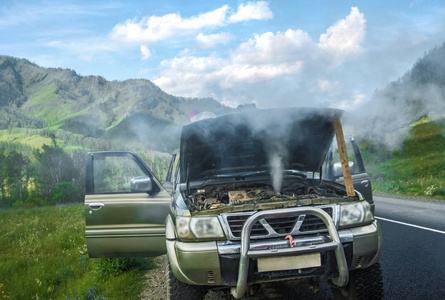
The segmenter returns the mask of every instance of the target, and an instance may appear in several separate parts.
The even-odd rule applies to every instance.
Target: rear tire
[[[187,284],[180,281],[175,277],[172,271],[168,258],[166,258],[165,270],[167,287],[167,300],[190,300],[203,299],[203,291],[202,287],[198,286],[192,285]]]
[[[351,271],[348,285],[343,288],[332,287],[332,290],[335,300],[379,300],[383,299],[383,281],[381,267],[379,263],[377,263],[367,268],[358,270]]]

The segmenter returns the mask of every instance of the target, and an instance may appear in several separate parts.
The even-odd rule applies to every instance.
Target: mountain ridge
[[[191,98],[177,97],[166,93],[150,81],[145,79],[130,79],[122,81],[108,81],[100,76],[82,76],[69,69],[40,67],[26,59],[7,56],[0,56],[0,114],[5,117],[0,123],[0,129],[15,127],[60,129],[92,138],[118,139],[142,135],[137,129],[136,119],[141,128],[145,129],[146,138],[159,139],[158,131],[165,131],[165,127],[171,128],[173,132],[177,132],[177,128],[188,122],[188,116],[196,110],[209,111],[218,114],[230,112],[232,108],[224,106],[212,98]],[[154,148],[166,148],[162,146]]]

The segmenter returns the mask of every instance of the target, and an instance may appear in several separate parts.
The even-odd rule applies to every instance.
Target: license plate
[[[321,258],[320,253],[312,253],[303,255],[295,256],[270,257],[264,258],[258,258],[258,271],[261,272],[277,271],[286,270],[301,269],[321,266]]]

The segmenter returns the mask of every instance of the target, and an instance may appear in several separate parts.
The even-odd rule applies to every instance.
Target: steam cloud
[[[181,152],[186,157],[186,162],[190,167],[188,175],[181,173],[182,181],[187,176],[192,180],[199,180],[220,171],[239,172],[268,169],[271,175],[271,183],[276,193],[281,191],[284,169],[295,169],[301,171],[317,172],[322,159],[326,154],[334,133],[332,118],[341,114],[340,110],[327,110],[321,111],[308,108],[293,109],[253,110],[247,114],[233,114],[220,117],[216,120],[203,120],[186,126],[183,130]],[[182,170],[185,166],[181,166],[181,171],[186,172]]]
[[[423,117],[429,117],[434,120],[445,117],[445,96],[444,89],[434,84],[430,84],[423,86],[419,86],[409,81],[401,81],[391,85],[384,90],[376,93],[373,97],[370,102],[354,111],[348,113],[346,123],[351,124],[359,135],[371,140],[378,141],[386,145],[389,149],[393,150],[399,148],[401,144],[407,137],[409,133],[411,124]]]
[[[270,171],[272,176],[272,182],[274,190],[277,194],[281,189],[284,166],[283,161],[283,157],[277,152],[272,152],[269,156]]]
[[[411,70],[398,80],[389,84],[382,90],[376,91],[370,100],[355,110],[347,113],[344,124],[348,124],[354,127],[354,131],[359,135],[371,140],[377,141],[382,143],[392,150],[399,148],[401,144],[409,134],[411,124],[423,117],[429,117],[434,120],[445,118],[445,44],[440,47],[432,50],[423,58],[416,63]]]
[[[250,120],[250,125],[254,134],[259,136],[262,135],[267,138],[263,138],[264,146],[268,156],[269,170],[271,174],[273,188],[276,193],[280,192],[282,183],[284,167],[288,157],[288,150],[286,146],[289,142],[290,136],[290,127],[293,121],[295,120],[281,113],[276,113],[269,116],[268,120],[262,120],[256,117]]]

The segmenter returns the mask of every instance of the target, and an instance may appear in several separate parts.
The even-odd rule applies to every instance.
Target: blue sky
[[[149,79],[170,94],[187,97],[212,97],[229,106],[254,102],[258,107],[307,106],[326,106],[351,109],[369,100],[374,91],[399,78],[427,51],[445,42],[445,3],[441,1],[408,0],[404,1],[295,0],[261,1],[28,1],[1,0],[0,5],[0,54],[24,58],[44,67],[57,67],[74,69],[79,75],[99,75],[108,80],[123,80],[135,78]]]

